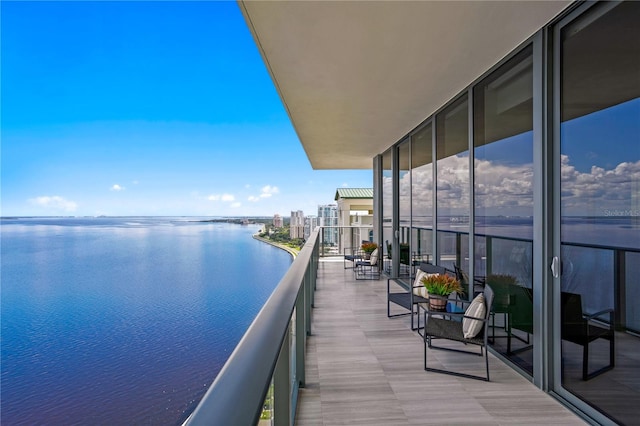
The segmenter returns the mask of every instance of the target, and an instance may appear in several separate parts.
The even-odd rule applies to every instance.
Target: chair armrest
[[[428,309],[425,309],[425,318],[436,315],[441,315],[439,316],[445,315],[451,319],[455,318],[459,318],[461,319],[466,318],[483,322],[484,323],[489,320],[485,317],[475,317],[467,315],[464,313],[458,313],[443,311],[432,311]]]
[[[408,277],[406,276],[398,276],[394,277],[388,277],[387,279],[388,283],[390,281],[396,281],[394,282],[405,284],[407,287],[412,285],[411,284],[410,282],[413,282],[413,280],[407,280]]]
[[[486,285],[486,276],[474,276],[474,283],[485,285]]]
[[[356,246],[357,247],[347,247],[343,248],[343,252],[346,254],[350,253],[351,254],[356,254],[363,251],[361,248]]]
[[[610,308],[609,309],[605,309],[591,314],[584,314],[583,317],[587,322],[596,319],[601,316],[605,314],[609,314],[609,328],[613,330],[614,322],[614,309]]]
[[[403,279],[407,277],[389,277],[387,280],[387,288],[389,291],[390,282],[393,281],[404,289],[408,291],[411,289],[411,284],[409,284]]]

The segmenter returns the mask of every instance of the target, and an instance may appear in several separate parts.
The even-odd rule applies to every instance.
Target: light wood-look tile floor
[[[417,333],[410,330],[409,317],[386,318],[386,279],[356,281],[351,270],[344,270],[342,261],[322,260],[319,266],[311,335],[308,339],[306,367],[306,387],[300,389],[295,425],[342,425],[347,424],[370,425],[468,425],[472,424],[495,425],[584,425],[585,422],[492,355],[490,361],[491,383],[423,371],[423,341]],[[484,358],[435,350],[429,350],[429,360],[445,368],[453,365],[475,374],[483,374]]]

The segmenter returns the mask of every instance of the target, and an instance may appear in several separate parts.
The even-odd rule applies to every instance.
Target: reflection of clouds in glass
[[[392,218],[392,192],[393,188],[391,175],[385,172],[382,177],[382,202],[383,218]]]
[[[412,183],[413,187],[412,192],[412,199],[414,220],[432,215],[433,199],[433,185],[432,164],[427,164],[414,169]]]
[[[506,165],[493,162],[489,160],[475,160],[475,199],[476,207],[482,209],[488,209],[477,213],[484,215],[493,215],[498,214],[508,216],[531,216],[533,212],[533,164]]]
[[[469,209],[469,160],[468,156],[460,156],[455,155],[437,161],[437,199],[438,209],[441,213],[448,214],[459,214],[468,215]]]
[[[612,169],[608,170],[593,165],[589,172],[580,172],[571,164],[568,155],[561,155],[562,205],[564,215],[591,215],[602,216],[605,210],[637,210],[640,205],[640,160],[635,162],[622,162]]]
[[[609,170],[592,165],[590,172],[581,173],[571,164],[568,156],[562,155],[561,160],[562,200],[563,215],[592,215],[603,216],[607,212],[640,212],[640,161],[619,163],[615,168]],[[533,164],[508,165],[488,160],[475,159],[475,202],[479,215],[533,216]],[[451,156],[438,162],[438,207],[441,214],[464,214],[468,211],[469,191],[468,157]],[[412,195],[413,214],[419,216],[430,213],[433,200],[432,164],[413,169],[411,179],[408,173],[402,175],[399,184],[400,194],[404,196]],[[386,200],[391,200],[391,177],[383,177],[383,192]],[[401,207],[401,217],[410,215],[409,206],[404,203]]]

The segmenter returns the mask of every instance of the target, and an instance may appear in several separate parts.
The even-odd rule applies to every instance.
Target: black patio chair
[[[348,247],[343,249],[343,255],[344,269],[354,269],[356,262],[364,258],[362,250],[358,247]],[[349,266],[348,262],[351,262]]]
[[[480,380],[490,381],[487,346],[488,338],[488,324],[494,296],[493,291],[490,286],[486,285],[483,290],[484,302],[484,313],[481,317],[471,316],[466,313],[459,313],[425,310],[424,345],[424,370],[441,373]],[[485,356],[486,377],[454,371],[428,367],[427,362],[427,348],[445,350],[481,356]],[[468,345],[476,345],[480,347],[480,352],[478,353],[452,347],[436,346],[432,342],[436,339],[441,339],[459,342]],[[465,337],[463,330],[468,321],[480,321],[481,328],[475,336]],[[466,309],[474,302],[469,302],[460,300],[456,302],[460,304]]]
[[[380,258],[378,254],[379,252],[377,247],[371,254],[369,259],[365,259],[357,260],[354,267],[355,276],[356,280],[369,279],[379,279],[380,273],[379,262]]]
[[[605,309],[592,314],[584,314],[582,308],[581,294],[562,292],[561,297],[561,339],[583,346],[583,360],[582,379],[586,381],[614,368],[615,364],[614,309]],[[609,341],[609,364],[593,372],[589,373],[589,349],[590,343],[601,338]],[[606,321],[603,317],[608,314]]]

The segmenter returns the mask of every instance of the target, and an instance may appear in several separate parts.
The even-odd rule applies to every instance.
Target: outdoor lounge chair
[[[461,304],[466,312],[459,313],[425,310],[424,347],[424,370],[475,379],[490,381],[487,345],[488,325],[494,294],[490,286],[486,285],[482,294],[478,295],[473,301],[469,302],[459,300],[457,303]],[[485,356],[486,377],[454,371],[428,367],[427,362],[427,348],[447,350],[476,355]],[[466,345],[470,344],[480,346],[480,353],[450,347],[436,346],[432,343],[436,339],[441,339],[459,342]]]
[[[348,247],[343,250],[344,261],[343,259],[344,265],[344,269],[350,269],[355,268],[356,262],[364,258],[364,254],[360,248],[361,247]],[[349,264],[346,262],[352,262]]]
[[[380,275],[378,249],[376,248],[371,254],[369,259],[365,259],[357,260],[354,267],[355,275],[356,280],[366,279],[379,279]]]

